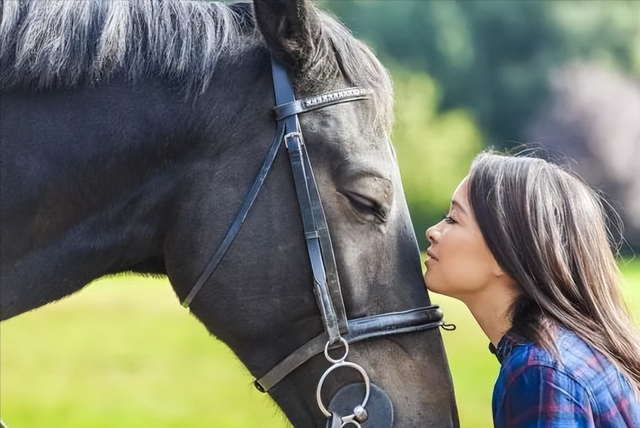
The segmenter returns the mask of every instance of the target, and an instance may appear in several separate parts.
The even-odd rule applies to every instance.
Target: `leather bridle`
[[[367,99],[370,91],[356,87],[333,91],[297,100],[287,72],[279,62],[272,58],[272,71],[276,105],[275,109],[277,125],[274,139],[264,159],[256,178],[227,234],[181,305],[188,307],[198,292],[216,269],[239,231],[263,184],[283,141],[289,154],[313,276],[315,294],[324,328],[324,332],[312,339],[287,357],[254,383],[256,388],[263,392],[268,391],[295,369],[313,357],[323,352],[331,365],[319,380],[316,393],[320,410],[327,416],[329,428],[350,425],[358,426],[367,419],[366,405],[373,385],[363,368],[346,360],[349,344],[371,338],[395,334],[414,332],[443,326],[443,314],[436,305],[348,320],[346,313],[339,282],[336,263],[326,218],[313,172],[303,139],[298,115],[331,105]],[[323,382],[330,373],[339,368],[350,368],[360,372],[364,380],[365,396],[360,405],[356,407],[351,415],[341,416],[327,409],[322,402],[321,393]],[[343,356],[336,359],[329,356],[329,349],[344,347]]]

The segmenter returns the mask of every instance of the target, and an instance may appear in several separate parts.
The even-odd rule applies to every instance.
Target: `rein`
[[[181,305],[187,308],[198,292],[212,275],[237,235],[263,184],[283,141],[288,152],[301,214],[306,243],[313,275],[314,291],[324,328],[324,332],[307,342],[253,383],[260,392],[267,392],[298,367],[323,351],[328,362],[332,364],[320,378],[316,392],[318,407],[328,419],[327,426],[331,428],[352,425],[358,427],[367,419],[368,413],[365,407],[370,397],[386,409],[392,422],[393,414],[390,400],[383,390],[371,383],[365,370],[359,365],[346,361],[350,344],[367,339],[395,334],[415,332],[443,326],[443,315],[438,306],[434,305],[400,312],[394,312],[348,320],[339,283],[338,273],[325,213],[304,141],[298,115],[331,105],[368,99],[369,90],[357,87],[333,91],[299,100],[295,98],[293,86],[284,67],[272,57],[271,62],[276,105],[275,109],[277,126],[274,138],[264,158],[256,178],[227,234]],[[364,382],[364,398],[349,416],[339,416],[337,412],[330,410],[334,401],[326,409],[321,398],[321,392],[324,381],[331,372],[340,368],[349,368],[359,372]],[[345,350],[341,358],[335,359],[329,355],[328,350],[341,347]],[[337,392],[335,399],[349,394],[343,392],[348,386]]]

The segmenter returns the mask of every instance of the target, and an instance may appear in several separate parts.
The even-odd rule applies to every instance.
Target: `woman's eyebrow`
[[[465,215],[467,215],[466,211],[458,201],[454,199],[451,203],[452,209],[455,208]]]

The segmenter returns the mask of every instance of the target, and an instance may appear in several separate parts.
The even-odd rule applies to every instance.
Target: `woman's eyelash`
[[[442,217],[447,224],[454,224],[457,222],[451,217],[446,215]]]

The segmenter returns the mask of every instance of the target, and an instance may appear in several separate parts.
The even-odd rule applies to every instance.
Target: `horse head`
[[[337,262],[337,271],[347,317],[357,319],[430,305],[423,283],[417,247],[403,191],[397,162],[390,139],[393,93],[389,75],[366,47],[351,37],[345,29],[304,1],[255,1],[255,19],[269,54],[282,64],[291,77],[299,99],[352,87],[364,88],[368,95],[366,100],[346,103],[335,103],[300,114],[300,124],[326,215]],[[314,276],[305,245],[305,228],[301,221],[294,183],[283,155],[277,159],[261,196],[228,255],[192,306],[194,313],[234,350],[256,377],[263,376],[298,349],[308,351],[306,344],[324,330],[313,289]],[[389,397],[395,409],[395,426],[455,426],[457,422],[450,381],[438,329],[369,340],[351,347],[350,360],[357,363]],[[337,372],[326,378],[319,389],[313,388],[327,368],[327,362],[321,353],[298,367],[287,369],[270,392],[294,424],[302,426],[319,424],[318,399],[321,403],[337,394],[344,385],[358,381],[358,374]],[[264,58],[259,68],[268,73]],[[242,302],[241,307],[229,305],[229,301]],[[278,134],[272,117],[271,133]],[[219,298],[232,292],[234,299]]]

